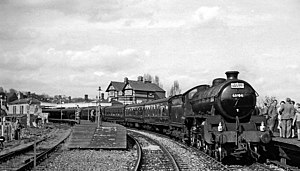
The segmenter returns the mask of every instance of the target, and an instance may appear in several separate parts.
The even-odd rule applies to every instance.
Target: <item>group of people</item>
[[[294,104],[296,103],[289,98],[286,98],[286,101],[281,101],[278,107],[277,100],[273,100],[269,106],[266,102],[265,105],[262,111],[261,115],[265,115],[267,119],[269,130],[274,134],[276,123],[279,125],[277,127],[279,130],[280,137],[285,138],[292,138],[296,137],[296,131],[298,135],[297,135],[299,142],[300,140],[300,103]]]

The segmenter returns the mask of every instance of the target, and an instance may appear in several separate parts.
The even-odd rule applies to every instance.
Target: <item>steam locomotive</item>
[[[203,150],[207,153],[221,161],[223,159],[228,156],[232,156],[236,158],[250,157],[256,160],[260,158],[260,155],[271,140],[271,136],[266,127],[266,119],[255,114],[255,109],[257,93],[250,84],[243,80],[238,79],[239,71],[226,71],[227,78],[217,78],[213,80],[212,85],[201,85],[194,87],[182,94],[163,99],[136,104],[113,106],[103,108],[103,120],[119,123],[128,126],[159,131],[173,137],[181,140],[192,146],[196,147]]]

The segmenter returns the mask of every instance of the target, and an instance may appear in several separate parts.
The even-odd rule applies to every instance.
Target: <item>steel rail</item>
[[[128,137],[132,139],[137,147],[137,156],[138,156],[136,161],[135,164],[134,169],[133,167],[132,171],[136,171],[140,170],[142,161],[142,156],[143,158],[142,152],[142,148],[139,142],[132,136],[128,134],[127,135]]]
[[[170,160],[173,166],[175,171],[181,171],[180,167],[178,163],[175,159],[175,158],[164,145],[160,144],[158,141],[153,139],[138,132],[132,131],[130,132],[137,134],[138,134],[143,137],[147,137],[146,138],[151,140],[152,141],[157,145],[160,147],[160,148],[167,156]],[[130,131],[129,129],[128,131]]]

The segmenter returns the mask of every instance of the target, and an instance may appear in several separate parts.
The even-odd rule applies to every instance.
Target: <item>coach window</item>
[[[24,112],[24,107],[22,106],[20,106],[20,114],[23,114]]]
[[[145,115],[148,116],[149,116],[149,108],[147,107],[145,107]]]
[[[165,116],[167,116],[166,112],[166,108],[164,106],[163,108],[162,115]]]
[[[16,106],[13,106],[13,114],[16,114]]]

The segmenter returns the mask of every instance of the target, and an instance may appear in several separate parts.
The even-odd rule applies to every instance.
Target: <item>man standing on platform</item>
[[[99,125],[102,126],[102,116],[103,118],[102,113],[101,106],[99,106]]]
[[[94,109],[92,109],[90,113],[91,117],[90,121],[91,119],[91,122],[95,122],[95,118]]]
[[[81,110],[78,104],[77,106],[75,116],[77,121],[78,120],[79,125],[80,123],[80,116]]]
[[[282,113],[281,117],[282,123],[282,134],[283,138],[290,138],[291,136],[291,131],[292,121],[295,111],[294,113],[295,108],[294,107],[291,103],[291,99],[290,98],[286,98],[286,103],[281,105],[280,113]]]
[[[274,129],[276,121],[278,116],[277,109],[277,100],[274,100],[271,104],[268,110],[268,112],[269,120],[268,118],[269,123],[268,121],[269,127],[270,132],[271,130],[271,135],[273,136]]]

